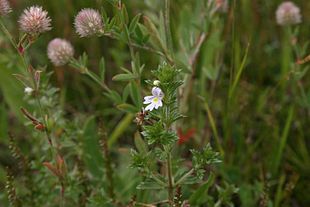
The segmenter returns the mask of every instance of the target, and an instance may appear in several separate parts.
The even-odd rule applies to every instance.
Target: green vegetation
[[[310,125],[309,35],[310,6],[308,0],[293,1],[300,9],[301,20],[297,8],[284,9],[284,15],[279,10],[280,0],[229,0],[227,6],[224,0],[103,0],[87,1],[50,0],[10,1],[11,13],[4,5],[5,0],[0,1],[0,206],[25,207],[62,207],[143,206],[169,206],[184,207],[188,206],[297,207],[310,206],[310,152],[309,147]],[[42,23],[40,18],[34,19],[37,24],[23,20],[27,30],[19,28],[20,16],[24,9],[37,4],[49,13],[52,30]],[[83,14],[79,13],[84,8],[93,8]],[[54,38],[62,38],[50,44]],[[295,13],[288,15],[289,9]]]

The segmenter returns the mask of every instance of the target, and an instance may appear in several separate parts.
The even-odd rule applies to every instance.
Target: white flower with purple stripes
[[[147,111],[151,111],[155,108],[156,109],[163,106],[163,102],[162,101],[164,97],[164,93],[162,91],[159,87],[153,87],[152,90],[152,96],[148,96],[144,97],[144,100],[143,104],[150,104],[144,109]]]

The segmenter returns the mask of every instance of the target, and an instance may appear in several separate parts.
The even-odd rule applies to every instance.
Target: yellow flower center
[[[153,102],[157,103],[159,100],[156,96],[153,100]]]

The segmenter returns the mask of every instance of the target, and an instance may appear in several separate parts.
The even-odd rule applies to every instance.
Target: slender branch
[[[188,177],[194,172],[194,169],[191,169],[191,170],[181,177],[175,184],[175,186],[178,186],[180,184]]]
[[[17,46],[12,36],[3,23],[2,19],[1,18],[0,16],[0,25],[2,30],[9,40],[14,48],[17,50],[18,50]]]
[[[90,72],[89,72],[88,68],[86,71],[86,75],[87,75],[92,79],[98,84],[105,90],[108,92],[110,91],[110,90],[106,84],[101,81],[95,76]]]
[[[201,49],[202,45],[205,41],[207,37],[207,33],[203,33],[199,35],[195,48],[192,54],[189,58],[188,62],[192,73],[186,76],[185,78],[184,91],[181,98],[182,98],[180,106],[181,110],[183,113],[186,111],[186,107],[188,99],[192,89],[195,75],[195,65],[197,61],[198,56]]]
[[[157,180],[157,183],[163,186],[166,186],[166,183],[165,183],[161,180],[157,177],[159,176],[157,176],[152,172],[150,172],[152,176],[152,177],[156,182]]]

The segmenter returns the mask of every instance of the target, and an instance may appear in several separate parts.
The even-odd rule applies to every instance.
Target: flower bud
[[[154,86],[159,86],[160,82],[159,80],[155,80],[153,83]]]
[[[292,25],[296,24],[301,23],[301,16],[299,7],[296,6],[293,2],[287,1],[279,5],[279,6],[276,12],[276,19],[278,24],[284,26],[288,25]]]
[[[55,66],[62,66],[68,63],[73,56],[74,55],[74,51],[73,47],[70,42],[69,42],[66,40],[58,38],[54,38],[48,45],[47,52],[48,57]]]
[[[43,10],[43,8],[38,6],[32,6],[32,7],[25,9],[19,20],[20,28],[22,31],[33,36],[36,36],[47,31],[51,30],[51,20],[49,16],[47,11]]]
[[[25,94],[30,95],[31,95],[34,90],[30,87],[26,87],[24,90]]]
[[[8,1],[6,0],[0,0],[0,16],[5,16],[11,12],[12,11]]]
[[[86,37],[94,35],[98,35],[103,33],[103,23],[102,18],[99,12],[98,11],[93,9],[88,8],[86,9],[82,9],[75,18],[75,23],[74,23],[76,31],[79,35],[81,37]]]

